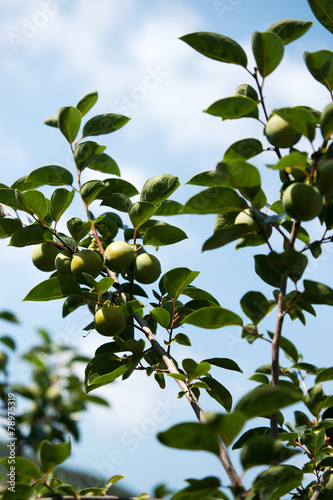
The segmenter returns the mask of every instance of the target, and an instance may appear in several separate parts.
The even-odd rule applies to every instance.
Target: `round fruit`
[[[58,254],[55,259],[55,267],[59,274],[66,276],[73,276],[71,269],[71,258],[66,251],[58,253]]]
[[[94,318],[94,325],[97,332],[104,336],[113,336],[118,335],[123,332],[126,326],[126,319],[121,307],[110,305],[104,305],[96,311]]]
[[[235,224],[245,224],[248,226],[249,232],[260,231],[260,229],[257,223],[254,219],[252,215],[252,210],[248,208],[238,214],[235,220]]]
[[[295,182],[287,187],[282,196],[282,201],[285,212],[291,217],[297,220],[304,221],[308,221],[313,219],[321,213],[323,206],[322,196],[319,190],[315,187],[311,185],[299,182]]]
[[[97,252],[87,249],[79,251],[73,256],[71,263],[71,271],[73,275],[77,278],[82,279],[83,277],[82,273],[87,273],[93,277],[97,277],[101,270],[103,266],[102,260],[100,256]]]
[[[284,119],[277,115],[273,114],[269,119],[265,128],[264,133],[270,143],[274,146],[278,148],[289,148],[296,144],[301,138],[302,134],[300,133],[290,125]]]
[[[318,166],[317,171],[317,185],[322,194],[326,195],[331,196],[333,195],[333,160],[327,160]]]
[[[115,241],[108,245],[105,251],[104,255],[105,265],[112,271],[117,273],[126,274],[129,270],[135,259],[135,252],[132,246],[125,242],[119,241]]]
[[[151,284],[157,280],[161,272],[161,266],[159,260],[153,255],[146,253],[144,253],[137,256],[134,263],[133,270],[133,276],[139,283],[146,284]]]
[[[55,259],[58,254],[60,250],[57,246],[50,242],[44,242],[35,246],[32,252],[32,259],[33,263],[39,270],[47,272],[55,270]]]

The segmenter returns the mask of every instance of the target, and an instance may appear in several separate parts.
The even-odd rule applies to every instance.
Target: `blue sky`
[[[251,61],[251,37],[254,30],[263,31],[276,21],[287,18],[315,21],[306,1],[224,0],[188,0],[163,2],[156,0],[100,0],[94,3],[88,0],[13,1],[0,3],[0,60],[2,79],[1,89],[0,144],[2,156],[0,181],[8,185],[35,168],[51,164],[73,168],[70,152],[65,140],[58,131],[42,124],[45,118],[56,113],[59,107],[76,104],[88,91],[99,90],[99,100],[92,113],[114,112],[128,115],[133,119],[120,132],[99,138],[120,167],[122,176],[140,189],[147,178],[157,174],[168,173],[179,176],[182,186],[172,197],[184,202],[199,190],[184,183],[197,173],[214,168],[228,146],[240,138],[249,136],[264,140],[260,124],[250,120],[225,122],[201,112],[213,102],[232,93],[239,83],[252,83],[249,75],[241,68],[217,63],[201,56],[179,40],[180,36],[196,31],[215,31],[236,39],[246,50]],[[74,448],[71,465],[107,475],[118,473],[126,475],[127,484],[137,492],[149,490],[163,479],[172,487],[181,488],[183,478],[221,474],[219,463],[209,456],[169,450],[156,443],[155,433],[175,423],[194,418],[185,401],[175,399],[177,387],[171,380],[163,393],[150,380],[140,374],[123,383],[116,383],[100,392],[112,401],[112,410],[93,409],[84,417],[82,442]],[[211,291],[224,307],[240,312],[239,300],[248,289],[261,290],[270,298],[271,287],[262,285],[255,274],[251,248],[234,252],[234,245],[202,254],[201,245],[212,233],[215,216],[199,217],[182,216],[170,222],[180,225],[190,238],[174,247],[162,247],[158,253],[164,272],[174,267],[185,266],[202,272],[194,284]],[[0,271],[2,285],[0,294],[1,308],[15,311],[24,323],[24,328],[8,327],[22,349],[35,340],[33,331],[37,326],[48,329],[56,342],[65,341],[77,346],[85,353],[91,354],[102,341],[95,332],[84,338],[82,329],[91,319],[88,313],[74,314],[63,320],[60,301],[45,303],[20,303],[30,288],[46,277],[31,265],[31,248],[8,248],[2,239]],[[305,104],[321,110],[330,101],[327,90],[315,82],[304,66],[303,53],[330,47],[331,35],[317,22],[302,39],[286,47],[285,58],[276,72],[267,78],[265,93],[268,110],[284,106]],[[180,347],[174,351],[180,359],[189,355],[198,361],[214,354],[235,359],[244,370],[244,374],[215,374],[238,397],[254,384],[246,381],[255,368],[269,359],[268,344],[250,346],[239,339],[239,331],[231,328],[218,331],[186,330],[194,344],[192,353]],[[330,350],[319,348],[328,335],[329,308],[318,307],[318,321],[308,317],[308,328],[287,321],[285,333],[313,363],[324,365],[330,363]],[[320,262],[311,260],[306,278],[332,284],[331,252],[327,246]],[[279,181],[264,165],[275,160],[267,154],[256,161],[271,202],[278,198]],[[213,401],[203,397],[203,404],[208,411],[220,411]],[[67,212],[68,217],[85,215],[78,204]],[[319,236],[321,232],[313,222],[305,226]],[[273,315],[263,327],[274,329]],[[95,173],[85,178],[97,178]],[[313,349],[314,335],[317,348]]]

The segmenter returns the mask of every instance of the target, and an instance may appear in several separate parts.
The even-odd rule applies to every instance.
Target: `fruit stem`
[[[277,305],[277,317],[275,331],[272,344],[272,350],[271,385],[276,387],[279,383],[279,375],[280,371],[279,360],[279,354],[282,329],[286,311],[285,310],[284,299],[286,294],[288,275],[286,274],[282,274],[280,284],[280,288]],[[297,232],[300,226],[300,221],[295,220],[292,229],[289,241],[288,242],[288,249],[294,248]],[[273,413],[270,418],[271,424],[271,435],[276,436],[278,435],[278,413]]]

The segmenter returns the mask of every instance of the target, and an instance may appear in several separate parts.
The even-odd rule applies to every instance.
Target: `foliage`
[[[187,183],[206,188],[190,198],[184,206],[170,198],[180,185],[178,177],[162,173],[147,180],[140,193],[132,184],[118,177],[120,172],[114,160],[105,153],[105,147],[85,138],[115,132],[128,122],[129,117],[108,113],[92,117],[83,123],[85,114],[97,101],[97,91],[85,96],[77,105],[61,108],[56,116],[47,119],[46,124],[58,129],[69,143],[75,164],[76,184],[70,171],[59,166],[44,167],[0,190],[3,217],[0,221],[1,235],[10,238],[10,245],[20,247],[48,242],[67,254],[72,263],[68,275],[56,271],[28,292],[24,300],[41,301],[64,299],[63,316],[88,304],[95,318],[102,307],[120,308],[127,320],[121,332],[111,332],[112,341],[101,345],[86,366],[85,387],[88,393],[121,377],[125,379],[143,370],[164,389],[167,376],[173,378],[180,388],[178,398],[187,397],[199,421],[178,424],[158,435],[160,442],[172,448],[207,451],[218,457],[228,477],[228,483],[222,484],[218,478],[188,479],[189,486],[173,495],[172,500],[225,498],[276,499],[289,493],[294,498],[333,498],[332,416],[333,397],[324,393],[321,383],[333,379],[333,367],[319,367],[304,361],[296,346],[281,334],[285,319],[297,320],[306,325],[306,314],[315,315],[317,304],[333,305],[333,289],[315,281],[301,280],[308,263],[307,253],[319,259],[324,245],[332,243],[333,197],[320,189],[320,166],[333,157],[333,103],[320,111],[306,105],[268,110],[264,96],[265,79],[276,70],[284,56],[285,46],[301,37],[312,26],[310,22],[286,19],[253,36],[252,49],[256,67],[249,69],[247,54],[237,42],[223,35],[203,32],[185,35],[182,40],[199,53],[218,62],[237,65],[253,78],[253,85],[241,84],[232,95],[210,105],[205,112],[223,120],[247,118],[261,122],[268,144],[249,138],[238,140],[228,148],[216,169],[195,176]],[[136,279],[136,265],[148,247],[155,260],[154,247],[176,244],[187,237],[182,229],[160,220],[161,216],[180,214],[216,214],[213,234],[203,245],[203,251],[220,248],[236,240],[236,248],[264,246],[265,250],[255,256],[255,273],[273,289],[270,299],[255,289],[245,293],[240,302],[245,318],[223,308],[210,292],[194,287],[198,271],[179,266],[159,276],[159,265],[154,266],[153,278]],[[176,331],[184,324],[211,329],[234,325],[239,326],[241,336],[251,344],[259,339],[271,342],[272,361],[259,367],[251,378],[259,384],[234,405],[230,391],[211,375],[211,366],[241,371],[233,360],[218,357],[198,361],[186,356],[179,362],[171,356],[174,342],[189,348],[192,339]],[[333,95],[332,51],[326,50],[303,55],[310,74]],[[267,200],[258,167],[248,162],[264,152],[271,152],[272,159],[269,165],[281,182],[277,199]],[[44,443],[41,450],[42,467],[46,473],[69,453],[69,440],[60,444]],[[328,30],[332,32],[333,7],[328,0],[308,1],[316,17]],[[123,259],[118,272],[110,256],[109,245],[117,240],[132,245],[135,259]],[[244,471],[260,465],[261,471],[250,484],[245,484],[232,463],[230,447],[241,449],[240,460]],[[86,215],[85,222],[76,216],[68,220],[66,235],[57,228],[76,195],[81,198]],[[201,393],[206,393],[224,409],[223,413],[205,414],[199,403]],[[273,311],[277,312],[274,333],[262,332],[260,322]],[[158,280],[148,312],[140,299],[151,292],[140,284],[152,284]],[[242,434],[243,426],[256,417],[268,419],[271,426],[252,427]],[[297,403],[295,422],[287,423],[281,410]],[[312,219],[316,235],[320,229],[323,237],[314,240],[301,223]],[[108,176],[103,180],[82,180],[89,170],[97,170]],[[87,256],[79,273],[74,271],[73,262],[78,254]],[[49,200],[40,189],[46,185],[56,186]],[[281,366],[279,356],[281,349],[290,361],[290,366]],[[307,151],[296,147],[300,138],[310,143]],[[292,457],[303,454],[303,466],[295,466]],[[310,198],[304,204],[304,193],[315,193],[314,207]],[[103,259],[102,269],[90,263]],[[282,196],[292,185],[294,195]],[[99,207],[109,207],[101,215]],[[94,321],[84,329],[94,329]]]

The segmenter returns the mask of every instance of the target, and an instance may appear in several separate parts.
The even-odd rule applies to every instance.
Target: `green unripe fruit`
[[[273,114],[269,119],[265,128],[264,133],[270,143],[274,146],[278,148],[289,148],[296,144],[300,139],[302,135],[282,118],[280,116]]]
[[[235,224],[245,224],[248,226],[249,232],[260,231],[260,229],[257,223],[254,219],[252,215],[253,214],[252,210],[248,208],[238,214],[235,220]]]
[[[42,271],[49,272],[55,270],[55,259],[58,254],[61,250],[55,245],[50,242],[44,242],[35,246],[32,252],[32,259],[33,263],[38,269]]]
[[[144,253],[137,256],[134,263],[132,272],[134,279],[140,283],[145,284],[150,284],[156,281],[160,275],[161,271],[161,266],[159,260],[153,255],[146,253]]]
[[[288,186],[282,196],[282,201],[285,212],[291,217],[300,221],[308,221],[313,219],[321,213],[323,206],[322,196],[319,190],[314,186],[300,182],[296,182]]]
[[[55,267],[59,274],[66,276],[73,276],[71,269],[71,257],[66,253],[68,252],[59,252],[55,259]]]
[[[76,253],[73,257],[71,263],[71,271],[74,276],[79,279],[83,279],[83,273],[87,273],[93,277],[97,277],[102,269],[103,265],[102,260],[100,256],[97,252],[88,249],[84,249]]]
[[[94,325],[97,332],[104,336],[113,336],[118,335],[123,332],[126,326],[126,319],[121,307],[117,306],[108,305],[104,305],[96,311],[94,318]]]
[[[129,270],[133,263],[135,259],[135,252],[132,246],[125,242],[120,241],[116,241],[108,245],[105,251],[104,256],[105,265],[112,271],[117,273],[126,274]]]
[[[331,196],[333,195],[333,159],[329,159],[331,160],[327,160],[318,166],[317,171],[317,185],[322,194],[326,195]]]

